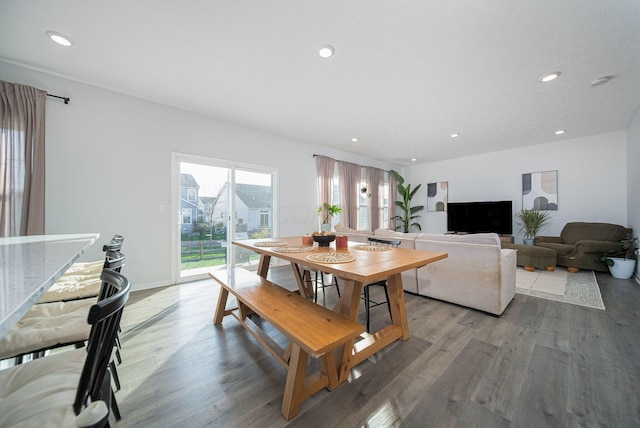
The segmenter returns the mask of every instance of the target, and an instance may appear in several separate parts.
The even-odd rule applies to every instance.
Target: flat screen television
[[[482,233],[491,232],[503,235],[511,235],[513,231],[513,222],[512,201],[487,201],[485,202],[449,202],[447,206],[447,228],[449,232],[462,233]]]

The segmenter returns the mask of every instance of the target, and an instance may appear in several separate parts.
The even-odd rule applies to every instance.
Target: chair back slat
[[[118,235],[116,234],[111,240],[108,244],[103,245],[103,251],[120,251],[124,240],[124,238],[122,235]]]
[[[128,279],[120,273],[110,270],[104,270],[101,276],[103,283],[107,283],[118,292],[98,302],[90,308],[87,322],[92,326],[87,345],[87,357],[81,375],[73,407],[76,415],[88,404],[89,400],[93,401],[110,398],[101,393],[104,379],[115,343],[123,310],[128,299],[131,285]]]
[[[103,268],[103,272],[106,270],[112,270],[110,271],[120,272],[125,263],[126,258],[124,254],[119,252],[113,251],[107,251],[107,254],[105,258],[105,263]],[[103,280],[98,297],[98,301],[99,301],[111,296],[118,291],[118,288],[109,282]]]
[[[108,269],[120,272],[125,263],[126,258],[124,254],[118,251],[108,250],[105,256],[105,261],[103,269]]]

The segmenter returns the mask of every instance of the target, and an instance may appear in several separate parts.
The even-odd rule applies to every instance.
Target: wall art
[[[526,173],[522,175],[522,209],[534,209],[542,211],[554,211],[558,210],[557,170],[549,171],[530,173]]]
[[[448,186],[448,182],[440,182],[436,183],[427,183],[427,211],[447,211]]]

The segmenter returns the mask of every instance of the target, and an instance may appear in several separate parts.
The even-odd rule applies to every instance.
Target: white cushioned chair
[[[13,357],[20,357],[27,354],[35,354],[60,347],[72,345],[82,347],[89,338],[90,327],[86,322],[86,317],[92,305],[96,303],[96,298],[36,304],[26,313],[10,331],[0,338],[0,359],[5,359]],[[112,257],[105,261],[105,268],[103,272],[109,270],[119,270],[124,264],[125,254],[111,252]],[[105,288],[109,285],[100,280],[102,298],[108,297],[112,294]]]
[[[102,300],[91,307],[85,322],[91,325],[90,339],[86,348],[63,352],[9,368],[0,371],[0,427],[74,427],[78,426],[97,427],[108,426],[109,411],[112,394],[107,368],[114,345],[123,309],[129,296],[130,284],[126,277],[114,271],[104,271],[102,275],[103,281],[118,290],[115,294]]]
[[[85,299],[98,296],[101,284],[100,275],[107,261],[115,254],[120,252],[124,239],[122,235],[114,235],[110,242],[102,247],[106,254],[104,260],[88,262],[82,262],[74,263],[44,294],[38,301],[38,303],[43,303],[81,299]]]

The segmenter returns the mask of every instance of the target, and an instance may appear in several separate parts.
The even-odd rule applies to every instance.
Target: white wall
[[[627,167],[626,163],[627,139],[625,131],[584,138],[566,140],[477,156],[413,166],[407,169],[405,179],[414,186],[422,182],[422,187],[414,203],[425,205],[420,218],[424,232],[441,233],[447,231],[446,212],[426,212],[426,187],[427,183],[448,181],[448,201],[455,202],[491,200],[512,200],[514,212],[522,208],[522,174],[526,173],[553,170],[558,170],[558,211],[551,213],[552,222],[542,230],[542,235],[558,235],[565,224],[571,221],[582,221],[605,222],[627,225]],[[515,241],[522,242],[520,235]],[[514,235],[518,230],[514,224]]]
[[[320,146],[307,144],[211,119],[6,63],[0,61],[0,79],[34,86],[56,94],[72,97],[69,106],[52,99],[47,102],[47,160],[46,233],[71,233],[100,232],[101,241],[90,249],[84,260],[102,258],[101,244],[116,233],[126,235],[125,248],[128,260],[127,273],[136,289],[170,284],[170,213],[160,214],[160,206],[170,207],[171,152],[186,153],[279,168],[280,200],[280,235],[306,234],[317,227],[315,165],[314,152],[351,162],[391,169],[391,165]],[[636,186],[639,181],[640,119],[637,115],[628,131],[538,145],[531,147],[398,169],[410,183],[424,185],[415,201],[426,206],[426,183],[449,181],[449,201],[494,200],[512,199],[515,211],[521,207],[521,173],[558,169],[559,191],[559,211],[553,213],[553,223],[542,232],[555,235],[567,221],[598,221],[622,224],[640,230],[640,203]],[[424,210],[421,220],[424,232],[446,232],[446,215]]]
[[[634,229],[634,234],[636,237],[640,236],[640,192],[639,188],[640,178],[640,110],[636,115],[628,129],[627,148],[627,169],[628,173],[627,178],[628,220],[628,225]],[[640,279],[640,268],[639,263],[636,263],[636,279]]]
[[[160,213],[160,207],[171,207],[171,151],[279,168],[279,198],[280,218],[279,231],[282,236],[308,234],[318,228],[315,153],[347,161],[389,169],[391,165],[320,146],[307,144],[219,121],[35,71],[0,62],[0,79],[29,85],[71,98],[69,106],[54,98],[47,101],[46,152],[47,165],[46,212],[45,230],[47,234],[97,232],[101,234],[101,240],[88,251],[82,260],[96,260],[103,257],[101,246],[116,233],[126,236],[123,251],[127,256],[126,272],[135,289],[170,284],[170,212]]]

